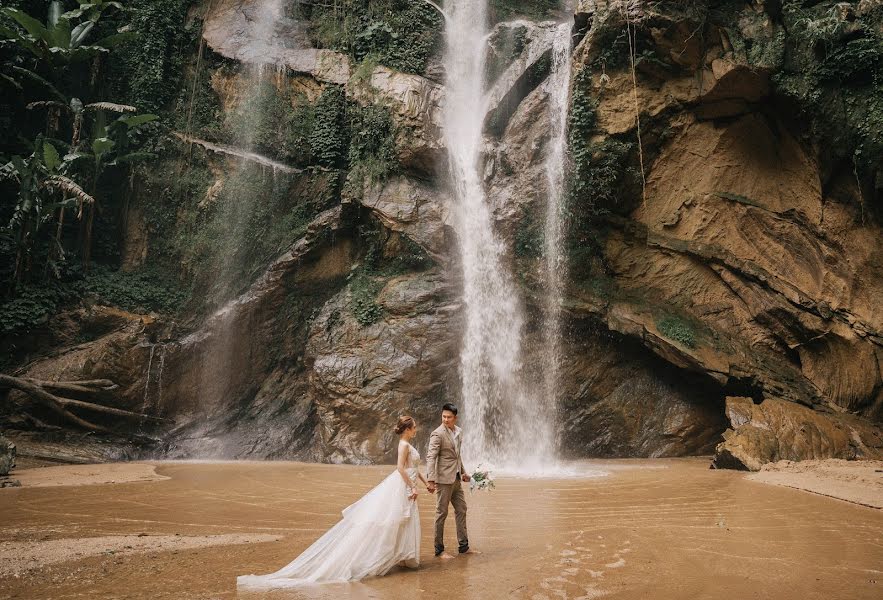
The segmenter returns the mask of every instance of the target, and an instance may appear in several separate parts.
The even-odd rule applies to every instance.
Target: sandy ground
[[[748,479],[742,472],[708,470],[707,460],[682,459],[646,461],[594,461],[586,467],[610,471],[609,477],[548,480],[499,478],[496,490],[468,495],[470,540],[483,554],[441,562],[431,556],[432,496],[420,496],[423,562],[417,571],[402,570],[359,583],[266,594],[238,594],[243,598],[387,598],[476,599],[511,598],[531,600],[562,598],[666,599],[875,599],[883,597],[883,511]],[[339,519],[340,511],[386,475],[390,467],[357,467],[287,463],[154,463],[161,480],[70,486],[0,489],[0,563],[0,598],[236,598],[235,575],[271,572],[288,562]],[[448,522],[449,543],[453,543],[453,522]]]
[[[69,465],[19,470],[14,471],[11,478],[19,480],[22,486],[33,487],[68,486],[128,483],[142,481],[160,481],[168,478],[157,474],[155,464],[130,462],[126,463],[94,464],[90,465]]]
[[[781,461],[765,465],[761,471],[747,476],[752,480],[790,487],[875,508],[883,508],[883,461],[850,461],[835,459],[794,462],[790,461]]]

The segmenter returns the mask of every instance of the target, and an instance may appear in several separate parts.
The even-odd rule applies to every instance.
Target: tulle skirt
[[[419,565],[420,524],[417,503],[407,499],[407,488],[400,474],[395,471],[355,503],[344,509],[342,519],[288,565],[271,574],[238,576],[237,583],[238,587],[253,589],[273,589],[320,583],[352,581],[385,574],[400,562],[413,569]]]

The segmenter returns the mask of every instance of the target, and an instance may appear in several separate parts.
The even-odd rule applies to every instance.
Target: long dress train
[[[349,581],[383,575],[400,562],[415,569],[419,564],[420,523],[416,500],[408,500],[407,486],[398,472],[394,471],[378,485],[353,504],[342,511],[343,519],[299,555],[294,561],[277,571],[267,575],[249,575],[237,577],[237,585],[243,588],[264,589],[283,588],[316,583]],[[413,484],[416,480],[419,452],[408,443],[409,452],[406,470]]]

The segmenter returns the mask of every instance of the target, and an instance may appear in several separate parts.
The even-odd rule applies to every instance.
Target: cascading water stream
[[[487,0],[453,0],[446,3],[446,94],[443,112],[443,134],[449,157],[451,183],[456,202],[454,220],[462,265],[465,324],[461,350],[460,371],[462,383],[463,420],[470,428],[464,452],[473,463],[481,461],[506,468],[517,467],[528,470],[539,468],[553,457],[553,419],[538,398],[528,392],[522,380],[522,333],[524,318],[516,287],[505,263],[506,248],[494,230],[494,217],[487,201],[481,177],[484,145],[483,130],[486,113],[484,73],[487,49]]]
[[[486,0],[451,0],[445,3],[446,27],[446,93],[443,114],[443,134],[449,157],[451,184],[456,203],[454,220],[462,265],[465,322],[460,361],[462,386],[463,422],[469,429],[463,452],[471,465],[482,462],[504,471],[529,475],[566,474],[556,460],[561,342],[561,303],[566,275],[563,214],[565,187],[572,23],[562,23],[554,32],[551,73],[544,85],[548,100],[550,134],[544,167],[548,192],[545,218],[543,274],[545,298],[542,306],[541,347],[537,353],[543,375],[541,381],[528,381],[522,369],[525,320],[503,242],[495,231],[494,216],[486,198],[482,178],[485,140],[482,132],[488,109],[486,83],[484,79],[488,37]]]
[[[567,271],[567,264],[564,243],[565,176],[567,169],[567,143],[571,77],[572,23],[564,22],[556,29],[552,51],[552,70],[544,86],[547,95],[550,134],[544,166],[547,182],[547,201],[544,231],[544,281],[545,285],[543,335],[544,339],[543,358],[543,396],[547,410],[557,418],[561,353],[561,331],[562,301]]]
[[[222,192],[226,197],[215,208],[223,217],[225,226],[214,245],[216,254],[213,258],[216,268],[210,288],[204,291],[209,303],[218,307],[212,317],[211,338],[203,347],[202,363],[199,383],[204,400],[201,406],[209,417],[223,416],[230,397],[236,392],[231,389],[231,371],[244,369],[242,355],[244,344],[231,307],[243,300],[243,296],[235,297],[252,273],[245,271],[248,258],[247,251],[254,213],[262,205],[261,191],[285,185],[284,176],[288,170],[279,168],[274,160],[256,160],[255,148],[258,133],[268,107],[268,99],[280,86],[287,67],[272,62],[286,42],[277,29],[285,23],[284,0],[264,0],[248,4],[246,13],[250,39],[261,40],[262,58],[268,62],[255,61],[246,64],[246,76],[242,77],[238,104],[229,124],[236,133],[231,155],[236,166],[225,174]]]

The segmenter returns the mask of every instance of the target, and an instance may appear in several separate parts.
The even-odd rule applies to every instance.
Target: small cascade
[[[162,395],[162,377],[164,368],[166,351],[166,344],[159,343],[155,343],[151,345],[145,382],[141,414],[157,414],[161,407]],[[139,422],[139,432],[143,432],[144,424],[144,418]],[[158,362],[158,367],[154,373],[153,365],[155,356]]]
[[[145,380],[145,384],[141,414],[147,414],[147,410],[149,405],[149,393],[151,376],[153,360],[157,344],[152,344],[150,350],[149,358],[146,376]]]
[[[162,391],[163,379],[162,381],[166,352],[166,346],[164,343],[161,347],[160,358],[157,380],[157,392],[155,406],[157,414],[160,414],[163,408],[162,401]]]

